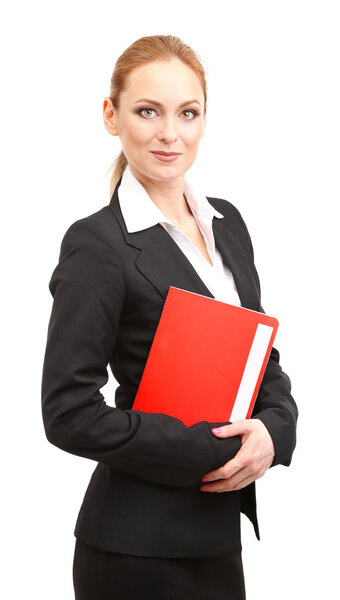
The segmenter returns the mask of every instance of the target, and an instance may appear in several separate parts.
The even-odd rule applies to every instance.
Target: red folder
[[[230,304],[205,296],[170,286],[132,408],[146,412],[162,413],[178,418],[188,426],[200,421],[219,422],[250,418],[256,398],[267,364],[278,326],[278,320],[265,314]]]

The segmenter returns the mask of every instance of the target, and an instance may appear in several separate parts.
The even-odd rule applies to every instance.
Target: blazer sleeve
[[[47,439],[54,445],[70,453],[100,462],[116,469],[125,471],[151,482],[180,487],[200,485],[200,477],[208,471],[218,468],[234,457],[241,445],[240,436],[223,439],[216,438],[210,431],[211,427],[227,424],[228,422],[209,423],[205,420],[188,427],[179,419],[160,413],[149,413],[132,409],[126,410],[108,406],[100,390],[108,380],[107,366],[113,356],[125,299],[125,279],[120,254],[98,231],[98,226],[86,218],[71,225],[62,239],[59,261],[51,276],[49,289],[54,299],[48,327],[41,386],[42,417]]]
[[[259,419],[264,423],[272,438],[275,449],[275,455],[271,467],[281,464],[285,466],[289,466],[292,459],[292,455],[296,445],[296,432],[298,415],[298,411],[296,403],[291,393],[291,382],[289,377],[281,368],[279,351],[273,346],[268,362],[251,417]],[[242,225],[246,245],[247,245],[251,255],[252,267],[254,271],[260,296],[260,284],[259,277],[254,262],[254,254],[252,242],[246,225],[239,211],[234,207],[237,215]],[[261,305],[261,312],[265,312]]]

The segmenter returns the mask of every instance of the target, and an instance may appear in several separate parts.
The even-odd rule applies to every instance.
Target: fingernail
[[[215,428],[211,430],[215,433],[220,433],[223,431],[219,428]]]
[[[207,477],[203,477],[202,476],[201,481],[209,481],[209,478]]]
[[[209,489],[206,487],[201,487],[200,490],[202,491],[206,491]]]

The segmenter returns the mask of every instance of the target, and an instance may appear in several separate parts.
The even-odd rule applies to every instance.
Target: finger
[[[232,489],[240,489],[242,488],[263,476],[267,470],[268,467],[264,467],[260,465],[256,467],[250,465],[241,470],[232,477],[226,479],[225,481],[228,482]]]
[[[236,491],[244,488],[253,482],[262,475],[252,473],[245,477],[243,477],[238,481],[230,479],[223,480],[223,481],[210,484],[208,486],[204,486],[205,489],[199,488],[203,491],[214,492],[220,493],[218,492]],[[240,475],[247,472],[245,468],[244,470],[240,471]]]
[[[231,491],[234,490],[236,491],[242,489],[253,482],[260,477],[256,477],[253,475],[251,475],[241,481],[233,487]]]
[[[223,471],[222,473],[222,468],[218,468],[220,469],[216,469],[205,474],[201,477],[201,481],[205,482],[218,480],[224,478]]]
[[[241,448],[238,452],[233,459],[229,460],[224,466],[220,468],[205,474],[200,478],[203,483],[217,480],[218,479],[226,479],[231,477],[241,469],[242,469],[246,466],[244,457],[244,453]]]
[[[231,437],[237,435],[241,435],[245,433],[248,429],[248,425],[247,420],[239,420],[224,426],[217,428],[211,429],[212,433],[218,437],[224,438],[227,437]]]
[[[245,467],[236,472],[233,476],[225,478],[224,481],[227,486],[229,490],[235,489],[235,487],[240,485],[244,481],[248,479],[255,480],[259,476],[258,472],[254,472],[254,470],[248,466]]]
[[[236,474],[241,470],[247,467],[246,453],[243,446],[242,446],[235,456],[227,462],[224,466],[219,469],[221,470],[223,479],[229,479]]]
[[[234,485],[236,485],[241,481],[245,480],[250,474],[246,474],[245,469],[243,469],[237,474],[238,478],[237,480],[231,478],[205,484],[200,489],[201,491],[216,492],[227,491],[231,491],[235,490]]]

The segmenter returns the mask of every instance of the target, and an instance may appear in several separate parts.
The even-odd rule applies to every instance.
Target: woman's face
[[[120,97],[120,107],[117,111],[107,97],[104,102],[104,123],[110,134],[119,135],[124,153],[133,171],[137,171],[147,178],[160,181],[174,180],[183,177],[196,158],[200,141],[203,136],[206,120],[203,114],[204,95],[200,81],[193,71],[179,59],[175,58],[168,61],[154,61],[136,68],[129,75],[126,87]],[[176,159],[170,162],[163,162],[152,152],[157,151],[181,153]]]

